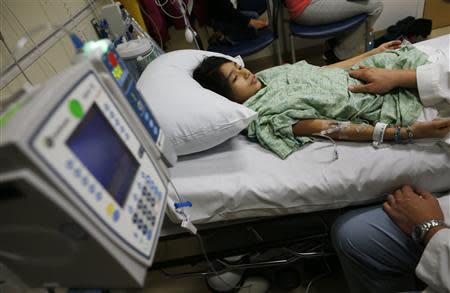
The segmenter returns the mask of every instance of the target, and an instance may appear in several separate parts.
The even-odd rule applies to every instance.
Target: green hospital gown
[[[335,68],[324,68],[311,65],[303,60],[292,65],[288,64],[271,68],[257,73],[257,77],[265,86],[243,104],[258,113],[258,118],[248,126],[248,136],[252,139],[256,138],[262,146],[274,152],[283,159],[306,144],[313,141],[311,137],[294,137],[292,130],[292,126],[301,120],[310,119],[327,119],[374,124],[380,121],[388,124],[403,125],[410,125],[416,121],[423,107],[419,100],[416,92],[404,89],[396,89],[387,94],[381,95],[376,95],[364,93],[353,93],[348,90],[348,86],[354,84],[360,84],[361,82],[349,76],[346,70]],[[394,69],[410,69],[427,63],[428,56],[410,45],[405,45],[401,49],[372,56],[360,63],[367,66]]]

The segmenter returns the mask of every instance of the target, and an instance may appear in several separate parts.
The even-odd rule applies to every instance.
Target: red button
[[[112,66],[115,67],[118,63],[117,59],[114,53],[113,52],[109,52],[108,54],[108,58]]]

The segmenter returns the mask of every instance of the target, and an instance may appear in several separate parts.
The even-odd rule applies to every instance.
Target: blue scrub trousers
[[[423,247],[415,243],[410,236],[401,231],[380,206],[375,206],[351,211],[339,217],[332,227],[332,241],[341,263],[347,281],[352,293],[360,292],[367,293],[371,292],[380,293],[414,291],[424,286],[415,278],[415,268],[423,251]]]

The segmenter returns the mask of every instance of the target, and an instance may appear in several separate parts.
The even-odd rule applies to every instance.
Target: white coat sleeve
[[[433,63],[420,66],[416,69],[417,84],[420,98],[424,106],[431,106],[445,100],[450,104],[450,62],[448,54],[441,52]]]
[[[416,268],[416,276],[426,283],[429,287],[423,292],[431,292],[446,293],[450,292],[450,227],[439,231],[434,235],[426,246],[418,265]],[[448,225],[450,221],[450,194],[438,198],[443,213],[446,224]]]
[[[417,267],[416,268],[416,275],[423,281],[435,292],[444,293],[450,292],[450,229],[446,228],[439,231],[435,234],[427,245],[424,251]]]

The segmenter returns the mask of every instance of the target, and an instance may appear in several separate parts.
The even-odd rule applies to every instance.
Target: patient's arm
[[[441,138],[446,136],[450,131],[450,119],[438,119],[427,122],[417,122],[411,126],[413,135],[415,139],[428,138]],[[331,131],[325,134],[334,139],[352,141],[372,141],[372,136],[374,128],[373,126],[365,124],[357,124],[351,123],[347,126],[337,131]],[[291,127],[295,136],[313,136],[318,134],[322,131],[330,130],[338,126],[338,122],[334,120],[312,119],[299,121]],[[384,133],[384,140],[394,140],[395,134],[395,127],[387,127]],[[403,141],[408,141],[407,127],[402,127],[400,132]]]
[[[311,119],[299,121],[293,126],[293,132],[295,136],[312,136],[324,131],[334,128],[338,126],[337,121],[333,120]],[[326,134],[335,139],[347,140],[356,141],[371,141],[374,127],[370,125],[364,125],[350,123],[346,128],[339,131]],[[392,130],[392,139],[394,133]]]
[[[332,64],[325,67],[332,68],[349,68],[361,61],[362,61],[373,55],[384,52],[384,51],[397,49],[401,47],[401,41],[397,40],[392,41],[388,42],[382,44],[378,47],[366,52],[362,54],[346,60],[333,64]]]

